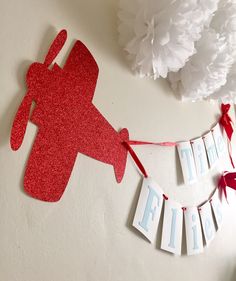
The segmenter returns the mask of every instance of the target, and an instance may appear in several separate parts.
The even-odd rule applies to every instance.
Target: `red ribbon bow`
[[[228,114],[230,108],[230,104],[221,104],[221,107],[222,115],[219,121],[220,123],[224,128],[229,140],[231,140],[233,132],[232,121],[232,120]]]
[[[230,108],[230,104],[221,104],[221,108],[222,114],[220,119],[219,122],[223,127],[225,131],[228,138],[228,143],[229,155],[231,163],[233,168],[235,168],[233,161],[232,156],[231,140],[233,132],[232,120],[228,114],[228,112]]]
[[[229,187],[235,190],[236,190],[236,172],[233,172],[233,173],[225,171],[221,177],[220,178],[218,183],[218,187],[220,191],[222,197],[222,193],[224,193],[224,195],[227,201],[227,192],[226,187]]]

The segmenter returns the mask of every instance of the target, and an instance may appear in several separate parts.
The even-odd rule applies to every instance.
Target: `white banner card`
[[[177,255],[181,255],[182,239],[182,234],[183,216],[183,212],[182,208],[180,204],[170,199],[166,200],[165,199],[164,213],[164,217],[162,233],[161,247],[162,249],[175,254]]]
[[[223,219],[223,205],[221,201],[220,196],[219,189],[217,188],[214,193],[214,194],[211,199],[211,204],[214,215],[216,222],[218,230],[222,225]]]
[[[204,141],[207,153],[209,164],[211,168],[215,166],[217,164],[218,160],[218,158],[215,144],[211,131],[209,132],[203,136]]]
[[[204,252],[203,251],[203,242],[201,224],[199,214],[197,207],[188,207],[184,212],[185,226],[186,234],[187,254],[189,255],[193,255]]]
[[[215,142],[217,153],[219,158],[225,155],[225,154],[227,150],[226,143],[223,134],[223,132],[221,127],[218,122],[213,128],[212,130],[212,134]]]
[[[133,222],[133,226],[137,229],[152,243],[153,243],[156,235],[160,218],[163,202],[163,192],[156,182],[149,178],[144,178],[143,181],[136,211]]]
[[[208,164],[207,156],[205,147],[203,139],[201,137],[191,141],[193,152],[195,162],[196,166],[197,175],[200,177],[205,175],[209,171]]]
[[[182,169],[183,176],[185,184],[192,184],[196,182],[197,180],[197,174],[194,159],[191,145],[189,141],[185,141],[187,142],[179,142],[177,146],[180,160],[181,165]]]
[[[199,208],[199,211],[201,219],[202,227],[206,243],[207,246],[209,246],[210,242],[214,239],[216,231],[212,214],[211,206],[208,200],[206,203]]]

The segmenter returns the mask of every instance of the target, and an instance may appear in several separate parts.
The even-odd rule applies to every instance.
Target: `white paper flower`
[[[234,75],[229,74],[235,61],[236,45],[236,8],[235,1],[225,0],[221,0],[217,11],[210,24],[210,27],[204,31],[201,39],[196,44],[196,54],[194,54],[182,69],[177,73],[170,73],[169,78],[172,88],[176,91],[181,94],[183,100],[190,100],[195,101],[204,98],[208,98],[225,96],[225,91],[232,87],[233,82],[231,81]]]
[[[217,12],[213,18],[211,22],[211,28],[215,29],[218,33],[225,37],[229,46],[229,47],[234,54],[233,53],[234,57],[236,53],[236,6],[236,0],[221,0],[219,3]]]
[[[234,60],[234,63],[230,69],[227,78],[226,84],[208,98],[213,99],[217,99],[221,102],[226,103],[236,103],[236,1],[224,1],[226,0],[220,2],[219,8],[221,12],[221,16],[215,17],[212,22],[212,25],[215,29],[220,31],[227,39],[231,54]]]
[[[234,63],[230,70],[230,71],[227,77],[227,81],[225,85],[220,88],[219,90],[212,94],[209,98],[212,99],[217,100],[221,103],[231,103],[236,104],[236,63]]]
[[[120,1],[120,10],[119,15],[120,23],[119,28],[120,38],[120,42],[124,47],[128,54],[129,59],[132,61],[132,67],[141,77],[148,76],[155,78],[160,76],[165,78],[169,71],[177,71],[184,66],[186,62],[195,52],[194,42],[200,38],[204,26],[208,25],[214,12],[217,8],[217,0],[126,0]]]
[[[203,32],[202,38],[198,41],[196,45],[197,51],[186,64],[178,73],[172,73],[169,75],[169,79],[171,82],[172,88],[182,95],[182,100],[190,100],[194,101],[202,99],[207,97],[219,89],[223,85],[226,83],[227,75],[229,70],[233,63],[233,59],[228,50],[227,42],[222,38],[213,29],[209,29]]]

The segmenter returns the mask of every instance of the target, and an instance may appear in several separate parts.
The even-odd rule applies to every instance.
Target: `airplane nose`
[[[120,144],[118,153],[119,157],[114,165],[114,170],[117,182],[119,183],[122,181],[124,174],[126,166],[127,158],[127,154],[128,152],[125,146]],[[127,129],[125,128],[119,132],[119,137],[120,135],[121,142],[130,140],[129,139],[129,133]]]

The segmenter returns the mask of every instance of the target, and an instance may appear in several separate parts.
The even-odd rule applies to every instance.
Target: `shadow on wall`
[[[0,121],[1,119],[0,126],[1,137],[0,140],[0,146],[2,146],[6,144],[10,144],[10,137],[11,127],[17,110],[21,102],[24,95],[25,95],[26,91],[27,90],[24,82],[25,80],[25,76],[27,72],[27,70],[31,62],[29,61],[23,61],[19,66],[16,73],[19,90],[18,91],[11,102],[9,104],[5,111],[1,113]]]
[[[226,265],[225,271],[222,271],[222,275],[220,276],[219,277],[217,280],[222,281],[236,281],[236,272],[235,259],[232,260],[232,257],[229,261],[228,259],[227,267]]]
[[[119,1],[115,0],[106,1],[104,0],[70,0],[66,1],[62,0],[58,0],[57,2],[61,7],[65,15],[65,19],[67,16],[67,22],[78,30],[78,39],[80,38],[79,34],[82,30],[86,35],[86,36],[99,51],[114,60],[114,59],[128,69],[126,60],[123,51],[118,42],[118,33],[117,29],[118,23],[118,5]]]
[[[236,279],[236,268],[234,268],[234,271],[233,269],[232,274],[230,278],[229,277],[229,281],[235,281]]]

